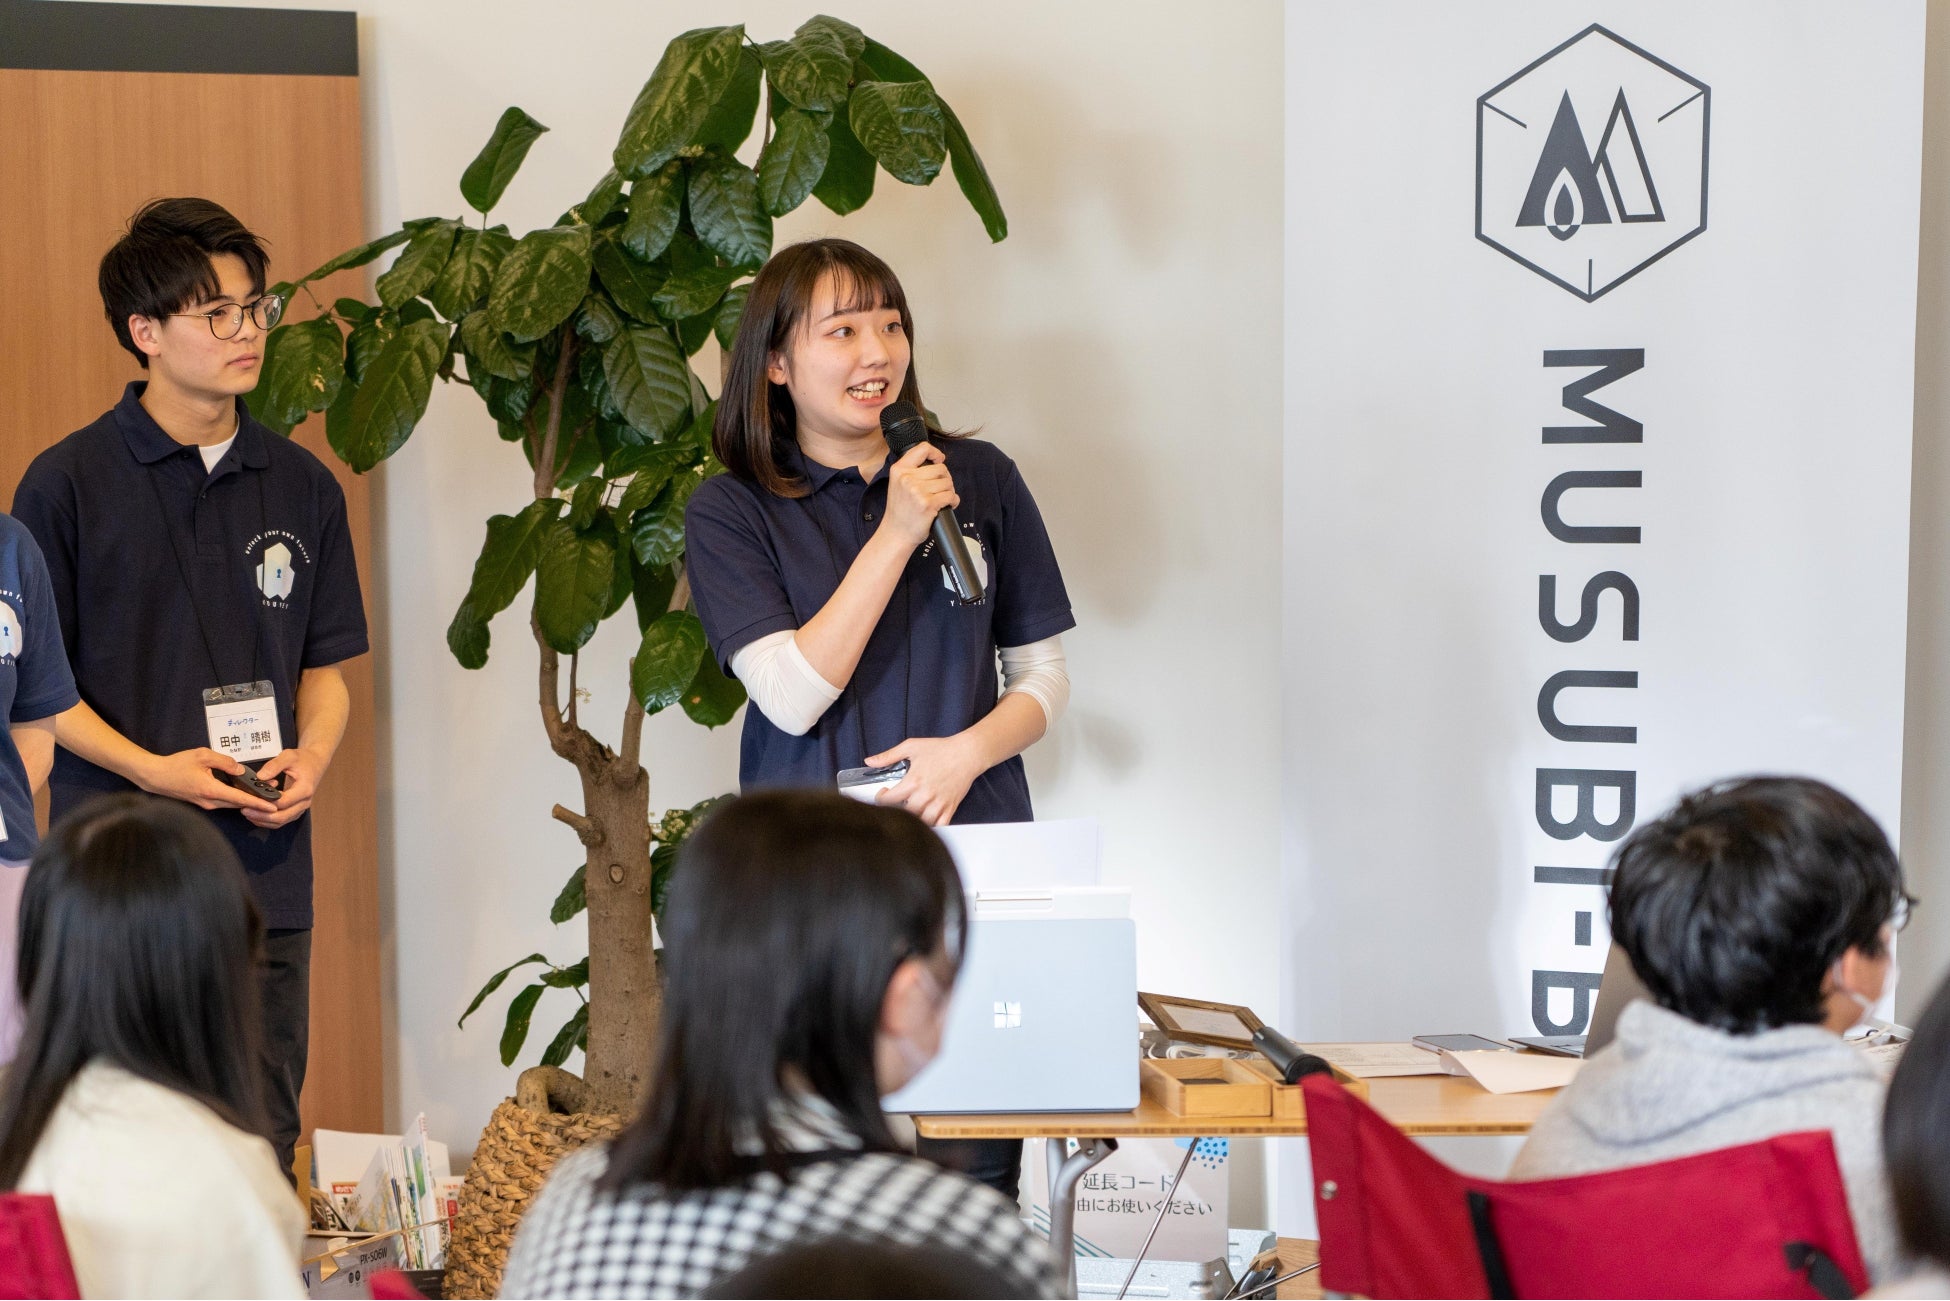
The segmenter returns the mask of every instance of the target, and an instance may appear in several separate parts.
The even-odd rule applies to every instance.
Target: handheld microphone
[[[952,509],[944,506],[933,521],[932,534],[957,597],[965,603],[982,600],[984,590],[968,552],[965,539]],[[889,451],[890,461],[904,455],[915,446],[927,440],[928,433],[925,423],[913,404],[897,400],[881,411],[880,423]]]

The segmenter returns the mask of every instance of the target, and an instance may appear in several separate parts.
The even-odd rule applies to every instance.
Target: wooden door
[[[359,103],[354,14],[29,0],[0,0],[0,499],[7,499],[34,455],[111,407],[140,369],[112,336],[95,286],[98,261],[139,205],[155,197],[196,194],[222,204],[269,243],[272,280],[295,278],[364,239]],[[345,665],[352,701],[351,726],[314,807],[315,901],[310,1062],[303,1102],[304,1125],[370,1131],[384,1127],[372,656]],[[335,470],[343,486],[370,620],[373,576],[368,484],[343,467],[326,448],[322,418],[314,418],[293,435]],[[347,272],[315,288],[321,299],[366,292],[361,272]]]

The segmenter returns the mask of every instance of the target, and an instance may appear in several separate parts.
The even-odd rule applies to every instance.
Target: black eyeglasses
[[[285,300],[281,295],[267,294],[248,304],[232,304],[201,313],[171,313],[167,315],[199,318],[207,320],[214,337],[222,341],[234,338],[241,330],[246,311],[261,330],[270,331],[281,318]]]

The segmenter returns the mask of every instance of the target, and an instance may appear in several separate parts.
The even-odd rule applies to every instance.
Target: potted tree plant
[[[842,216],[869,201],[880,169],[906,184],[929,185],[947,163],[993,241],[1006,237],[1006,217],[963,126],[918,68],[844,21],[817,15],[786,39],[755,44],[740,25],[692,30],[672,40],[628,113],[608,171],[552,225],[517,236],[487,219],[545,127],[520,108],[507,108],[458,186],[472,217],[426,217],[343,254],[277,292],[310,296],[310,283],[401,250],[375,282],[376,303],[345,297],[272,331],[253,414],[282,431],[323,410],[330,447],[358,472],[368,471],[404,446],[425,414],[435,381],[466,384],[526,462],[534,499],[517,514],[491,516],[471,580],[446,635],[461,665],[479,669],[489,654],[491,622],[534,580],[528,623],[538,651],[538,712],[551,749],[578,770],[583,808],[552,810],[578,837],[585,854],[550,913],[558,924],[587,911],[588,956],[563,965],[533,953],[492,976],[467,1010],[470,1015],[518,969],[542,973],[510,999],[500,1044],[504,1065],[520,1055],[537,1002],[550,987],[574,990],[579,1002],[483,1134],[449,1257],[449,1295],[493,1295],[518,1213],[562,1150],[617,1129],[642,1101],[661,1007],[652,926],[676,865],[676,849],[710,803],[650,818],[649,783],[641,758],[645,718],[675,705],[705,727],[729,722],[745,698],[708,653],[684,572],[684,506],[702,479],[722,470],[709,450],[714,401],[690,362],[711,339],[730,349],[751,275],[770,254],[774,221],[812,197]],[[579,654],[602,621],[632,609],[642,637],[629,667],[631,693],[612,743],[591,731],[578,711]],[[737,157],[757,122],[763,137],[752,166]],[[559,1069],[577,1047],[586,1052],[580,1080]]]

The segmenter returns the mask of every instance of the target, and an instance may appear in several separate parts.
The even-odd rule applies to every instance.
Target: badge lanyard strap
[[[223,675],[193,586],[178,543],[161,490],[157,485],[155,472],[151,470],[148,481],[158,506],[171,552],[212,670],[214,687],[223,688]],[[261,638],[256,607],[254,603],[247,605],[251,612],[252,665],[250,682],[258,682],[261,663]],[[260,534],[267,525],[267,510],[261,470],[257,486],[260,506]]]

